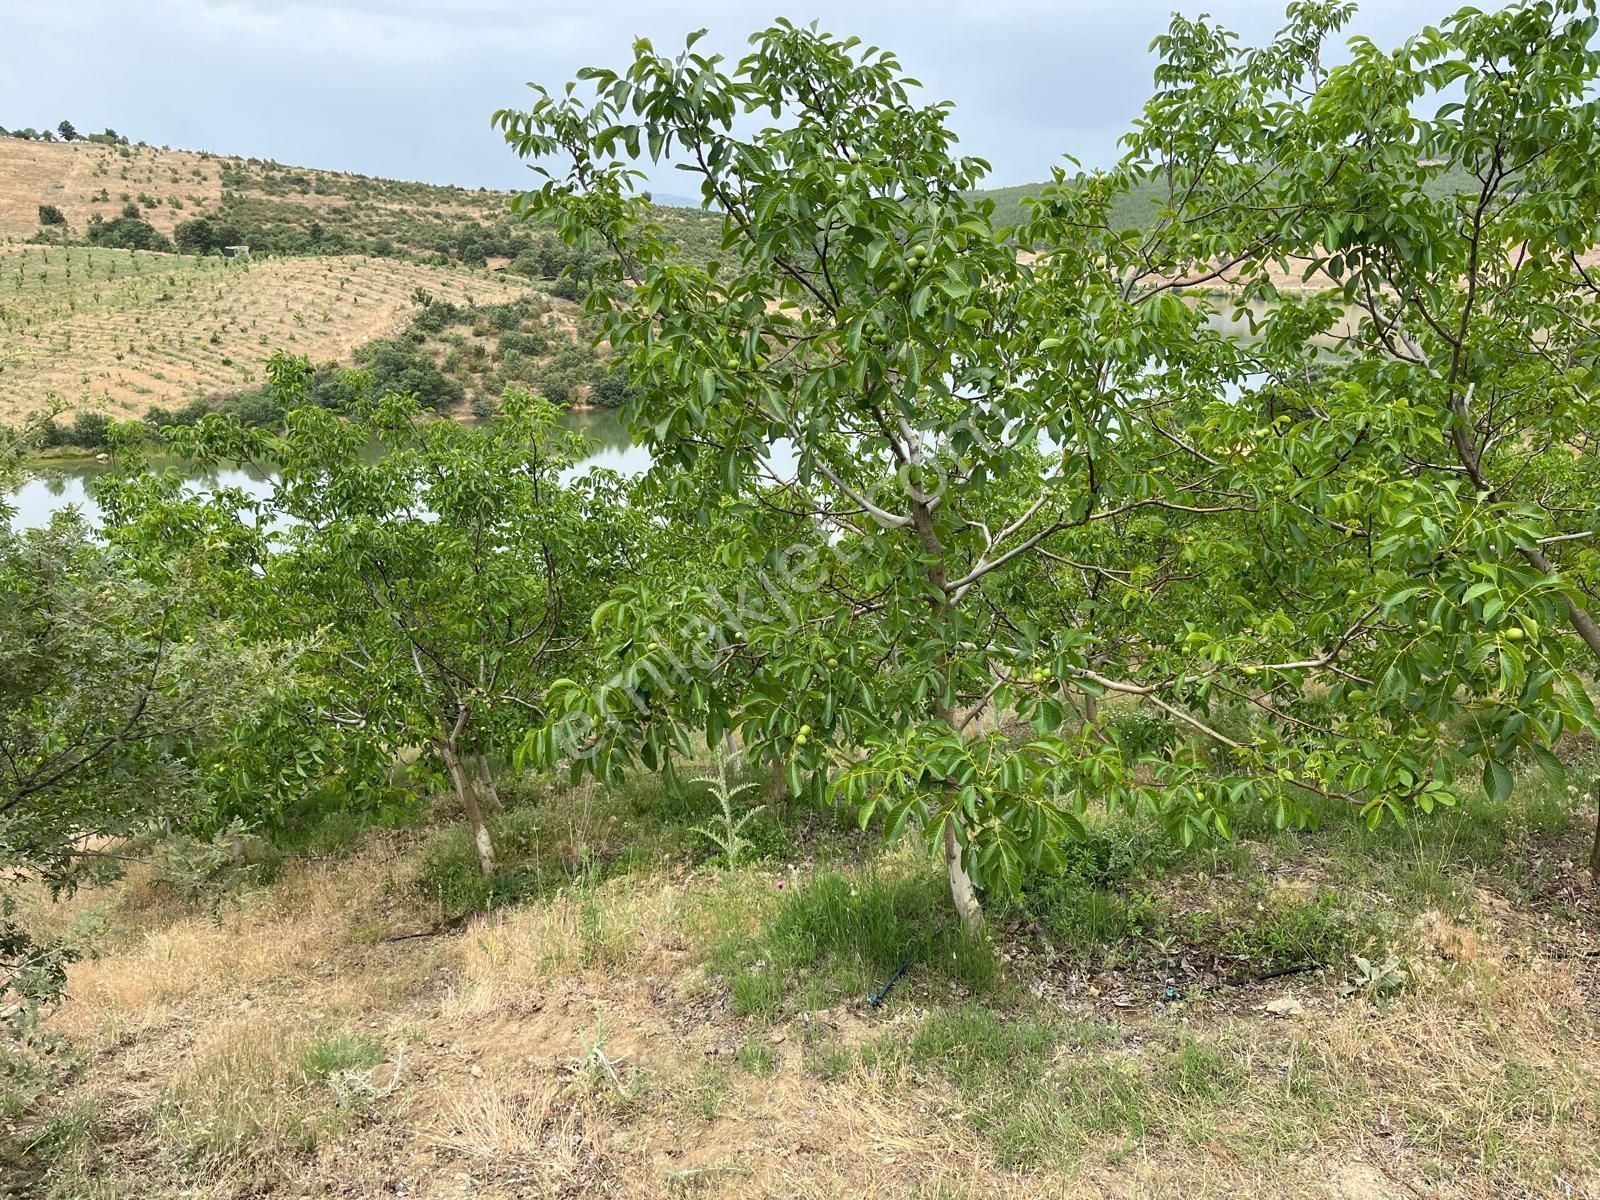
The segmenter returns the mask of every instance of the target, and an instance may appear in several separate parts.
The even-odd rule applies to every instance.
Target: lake
[[[11,522],[14,529],[38,528],[48,523],[53,513],[75,505],[95,524],[100,514],[91,494],[93,479],[111,468],[105,463],[75,462],[58,466],[43,466],[6,498],[16,510]],[[642,473],[651,465],[648,450],[633,443],[614,410],[595,409],[566,411],[562,424],[589,439],[590,453],[562,475],[565,480],[597,466],[630,476]],[[237,487],[254,496],[265,497],[272,490],[270,473],[241,466],[212,471],[192,470],[185,478],[196,491],[210,491],[222,486]]]

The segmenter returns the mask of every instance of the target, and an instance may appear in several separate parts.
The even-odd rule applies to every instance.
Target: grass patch
[[[716,1119],[727,1096],[729,1087],[726,1069],[719,1065],[709,1064],[697,1069],[684,1093],[685,1106],[691,1114],[708,1123]]]
[[[879,869],[851,875],[827,870],[785,891],[775,913],[754,931],[735,916],[710,948],[709,967],[727,983],[738,1014],[772,1020],[790,1012],[815,1010],[874,993],[901,964],[910,960],[912,968],[895,993],[946,982],[976,993],[991,990],[999,977],[998,956],[986,937],[967,937],[952,915],[942,879],[927,869],[908,874]],[[733,892],[720,899],[724,906],[745,905],[745,897]]]
[[[877,1046],[865,1056],[869,1064],[899,1061],[946,1078],[960,1093],[968,1121],[987,1138],[1000,1164],[1018,1169],[1072,1161],[1090,1139],[1142,1137],[1150,1123],[1147,1094],[1150,1084],[1141,1063],[1121,1057],[1086,1053],[1112,1039],[1105,1027],[1064,1023],[1048,1017],[1022,1014],[1009,1018],[986,1007],[968,1005],[933,1013],[907,1043]]]
[[[318,1038],[307,1047],[301,1059],[303,1069],[308,1076],[321,1079],[348,1070],[370,1069],[383,1061],[385,1056],[381,1042],[371,1036],[343,1033],[331,1033]]]
[[[741,1044],[736,1054],[737,1059],[741,1066],[752,1074],[763,1077],[770,1075],[776,1070],[777,1064],[776,1053],[772,1045],[755,1036],[750,1036]]]
[[[442,921],[472,913],[545,898],[565,884],[591,884],[676,864],[720,861],[720,853],[691,827],[709,821],[722,811],[707,785],[682,779],[700,767],[687,763],[671,782],[654,773],[635,772],[614,786],[604,787],[588,782],[569,787],[546,780],[513,777],[500,788],[505,807],[488,818],[498,869],[494,878],[483,878],[466,824],[459,820],[434,832],[424,846],[415,882],[417,889],[437,906]],[[742,827],[746,862],[787,861],[799,856],[794,830],[769,808]],[[769,782],[763,773],[735,774],[735,781]],[[751,806],[763,802],[759,794],[744,794]]]
[[[342,1078],[374,1068],[384,1057],[381,1045],[372,1037],[336,1032],[307,1038],[288,1029],[264,1029],[254,1022],[240,1022],[216,1030],[175,1073],[156,1112],[156,1132],[168,1155],[187,1166],[204,1170],[240,1172],[247,1176],[277,1168],[285,1156],[305,1154],[342,1133],[360,1089],[340,1085]]]

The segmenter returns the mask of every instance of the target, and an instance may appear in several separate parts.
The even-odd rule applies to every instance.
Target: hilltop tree
[[[57,127],[57,131],[62,141],[67,142],[72,142],[78,139],[78,134],[75,128],[71,122],[67,120],[62,120]]]
[[[545,761],[569,753],[600,773],[681,752],[690,730],[718,739],[726,730],[786,759],[791,786],[920,824],[943,850],[958,911],[974,926],[980,889],[1007,889],[1071,835],[1090,798],[1160,810],[1184,837],[1226,828],[1237,805],[1265,806],[1281,823],[1304,817],[1313,794],[1360,804],[1370,820],[1456,800],[1459,772],[1475,754],[1496,782],[1516,746],[1545,744],[1572,720],[1580,681],[1558,668],[1528,682],[1553,718],[1519,723],[1530,696],[1478,690],[1472,712],[1500,735],[1461,746],[1446,726],[1479,664],[1441,653],[1417,661],[1408,579],[1370,552],[1382,542],[1347,475],[1303,471],[1333,440],[1304,434],[1277,381],[1261,387],[1254,348],[1218,333],[1177,292],[1213,282],[1260,247],[1259,227],[1211,220],[1212,211],[1248,212],[1268,161],[1297,131],[1274,123],[1286,91],[1320,77],[1319,43],[1348,13],[1342,5],[1294,5],[1284,34],[1259,51],[1176,20],[1130,162],[1112,174],[1058,179],[1034,205],[1024,238],[1047,252],[1025,264],[972,191],[985,164],[955,156],[944,105],[915,107],[893,56],[785,23],[761,33],[733,71],[691,49],[668,59],[642,40],[627,71],[584,70],[594,99],[540,89],[531,111],[496,114],[518,152],[569,164],[517,204],[579,246],[612,251],[587,300],[631,374],[625,416],[654,453],[660,488],[740,521],[721,552],[756,594],[732,605],[712,587],[638,579],[596,615],[623,666],[609,686],[559,689],[567,720],[530,746]],[[723,214],[722,258],[706,268],[671,263],[627,159],[671,157],[699,178],[704,202]],[[1150,173],[1140,157],[1162,156],[1181,181],[1155,230],[1125,231],[1111,214]],[[1126,746],[1096,704],[1106,694],[1149,710],[1168,726],[1156,745]],[[983,728],[995,713],[1031,720],[1031,740]],[[758,110],[779,123],[747,136],[734,132],[738,114]],[[1403,417],[1388,411],[1368,437],[1394,439]],[[1426,522],[1422,500],[1382,520]],[[776,465],[780,441],[792,445],[793,469]]]

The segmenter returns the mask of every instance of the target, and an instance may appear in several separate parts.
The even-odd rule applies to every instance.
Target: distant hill
[[[9,421],[50,402],[129,415],[223,401],[258,388],[264,358],[281,347],[323,362],[350,362],[379,342],[398,348],[379,357],[407,380],[424,380],[438,407],[483,409],[508,382],[526,383],[566,401],[615,396],[619,384],[576,316],[574,285],[557,277],[581,255],[544,227],[515,222],[509,211],[510,193],[401,181],[290,166],[264,160],[105,142],[52,143],[0,135],[0,420]],[[687,258],[703,260],[719,253],[721,218],[697,208],[661,205],[656,214]],[[192,235],[201,220],[211,244],[248,243],[253,261],[231,263],[214,255],[148,253],[117,241],[83,242],[134,230],[166,244]],[[1025,219],[1024,200],[1044,185],[1024,185],[981,192],[996,203],[995,223],[1014,226]],[[1154,184],[1121,200],[1115,217],[1129,226],[1147,225],[1159,191]],[[1433,184],[1442,191],[1466,186],[1465,176],[1446,174]],[[430,298],[441,303],[419,328]],[[60,223],[41,225],[41,205]]]
[[[55,400],[75,408],[108,412],[120,417],[143,416],[151,407],[178,408],[197,400],[225,397],[260,386],[264,361],[277,348],[305,355],[317,362],[348,361],[359,347],[402,330],[416,313],[418,291],[454,304],[505,302],[526,290],[489,273],[354,256],[286,257],[251,262],[77,246],[70,248],[16,245],[0,248],[0,421],[10,422]]]
[[[66,224],[45,229],[45,237],[81,240],[131,211],[166,239],[179,238],[182,224],[204,217],[225,235],[219,240],[249,244],[254,251],[285,255],[357,254],[418,259],[438,265],[484,266],[489,258],[504,259],[529,278],[554,278],[574,255],[551,231],[512,220],[509,192],[391,180],[349,173],[288,166],[267,160],[133,145],[47,142],[0,136],[0,241],[25,242],[41,234],[40,205],[55,206]],[[693,258],[709,252],[719,232],[718,220],[697,210],[663,206],[660,218]]]
[[[1111,216],[1114,224],[1121,229],[1145,229],[1152,223],[1157,208],[1164,198],[1165,185],[1157,180],[1151,180],[1113,201]],[[1038,195],[1048,184],[1043,182],[1002,188],[980,190],[971,194],[993,200],[995,204],[992,220],[996,226],[1011,227],[1020,225],[1029,219],[1025,199]],[[1471,191],[1477,182],[1461,168],[1451,168],[1430,179],[1425,189],[1431,196]]]
[[[243,158],[132,145],[48,142],[0,136],[0,423],[53,404],[121,417],[191,415],[202,407],[244,403],[261,386],[263,362],[277,348],[306,355],[319,365],[358,363],[442,409],[485,411],[511,383],[527,384],[562,403],[617,399],[604,354],[579,320],[573,286],[557,277],[578,256],[549,230],[512,220],[509,193],[388,180]],[[250,260],[158,252],[87,240],[128,223],[169,244],[202,218],[214,243],[249,245]],[[707,253],[720,234],[720,221],[696,210],[662,208],[660,221],[681,236],[686,256]],[[63,224],[41,224],[41,205],[55,210]]]

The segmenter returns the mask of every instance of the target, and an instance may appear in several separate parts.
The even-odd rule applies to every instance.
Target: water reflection
[[[72,506],[80,509],[92,526],[99,524],[100,511],[92,496],[92,481],[111,468],[106,464],[90,461],[41,468],[6,498],[15,511],[11,523],[14,529],[40,528],[47,525],[53,514]],[[562,474],[565,481],[597,466],[627,475],[638,475],[649,468],[651,460],[647,449],[633,444],[615,411],[596,410],[566,412],[562,423],[590,440],[593,452]],[[185,480],[195,492],[211,492],[223,487],[238,488],[256,499],[266,498],[272,491],[272,474],[259,468],[235,466],[208,470],[193,469],[185,473]]]

